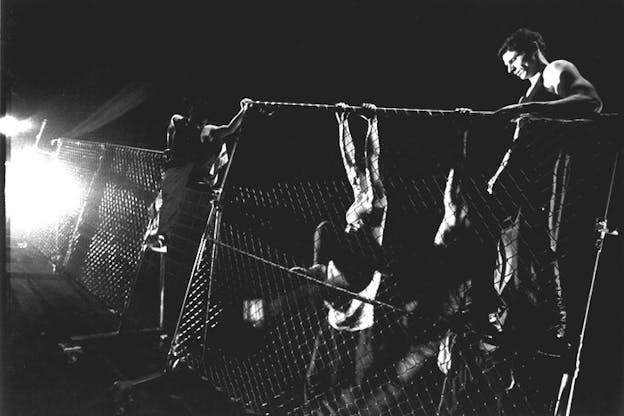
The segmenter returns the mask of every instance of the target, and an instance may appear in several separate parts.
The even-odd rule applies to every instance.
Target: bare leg
[[[354,202],[348,209],[346,215],[346,220],[348,225],[347,229],[353,228],[357,229],[361,226],[362,218],[372,210],[373,192],[370,182],[370,174],[366,168],[365,161],[357,158],[355,146],[350,133],[348,120],[345,113],[336,113],[339,125],[339,142],[341,154],[347,176],[353,190]]]
[[[372,191],[372,214],[369,220],[370,224],[371,232],[380,246],[382,245],[387,209],[387,199],[385,189],[381,177],[379,167],[380,147],[377,120],[376,116],[368,120],[368,130],[366,140],[366,160],[367,164],[366,168],[371,185]]]

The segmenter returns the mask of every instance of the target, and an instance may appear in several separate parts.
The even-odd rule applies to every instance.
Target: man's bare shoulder
[[[206,134],[206,135],[210,134],[213,130],[218,129],[218,126],[211,124],[207,124],[203,126],[201,132],[202,135]]]
[[[212,139],[214,139],[213,135],[214,131],[215,133],[219,128],[220,127],[212,124],[207,124],[202,127],[200,134],[201,141],[206,141],[204,140],[212,141]]]
[[[575,65],[572,62],[562,59],[551,61],[544,69],[543,74],[545,79],[550,78],[560,78],[563,73],[579,74]]]
[[[543,72],[544,85],[548,88],[557,91],[557,88],[563,78],[569,79],[575,79],[580,76],[576,67],[572,62],[562,59],[551,61],[545,68]]]
[[[546,66],[544,71],[561,71],[568,70],[573,69],[571,70],[576,70],[576,66],[570,61],[563,59],[559,59],[551,62]]]

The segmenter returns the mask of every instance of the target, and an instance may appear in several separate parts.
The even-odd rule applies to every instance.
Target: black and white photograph
[[[624,312],[620,308],[624,271],[624,78],[621,66],[624,0],[562,0],[294,1],[0,0],[0,217],[0,414],[8,416],[283,416],[614,416],[624,414]]]

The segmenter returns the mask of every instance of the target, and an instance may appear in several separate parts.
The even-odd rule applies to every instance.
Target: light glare
[[[12,116],[8,115],[0,118],[0,133],[6,136],[12,136],[18,134],[23,133],[32,129],[34,125],[30,119],[19,120]]]
[[[61,217],[77,210],[80,204],[82,191],[77,181],[63,167],[56,159],[36,151],[33,147],[13,151],[11,159],[7,164],[6,205],[12,231],[21,232],[54,225]]]

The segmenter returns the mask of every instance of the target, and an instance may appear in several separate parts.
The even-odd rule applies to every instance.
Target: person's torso
[[[519,101],[520,103],[531,102],[545,102],[552,101],[556,100],[560,98],[557,94],[551,92],[546,88],[544,84],[543,73],[541,73],[535,84],[533,88],[529,90],[526,94],[521,97]]]
[[[548,156],[543,153],[545,138],[542,129],[538,128],[541,124],[531,123],[530,118],[521,118],[517,122],[511,156],[507,165],[507,175],[512,180],[501,180],[505,187],[509,197],[502,201],[504,206],[503,210],[508,212],[509,219],[517,215],[517,211],[520,205],[527,205],[523,209],[540,209],[546,206],[550,198],[550,183],[553,178],[544,171]],[[557,100],[559,96],[549,91],[544,85],[543,74],[540,75],[533,88],[520,98],[519,103],[536,102],[547,102]]]
[[[201,147],[200,136],[201,126],[191,122],[187,117],[172,120],[173,126],[168,145],[172,154],[171,163],[173,165],[197,161],[201,154]]]

